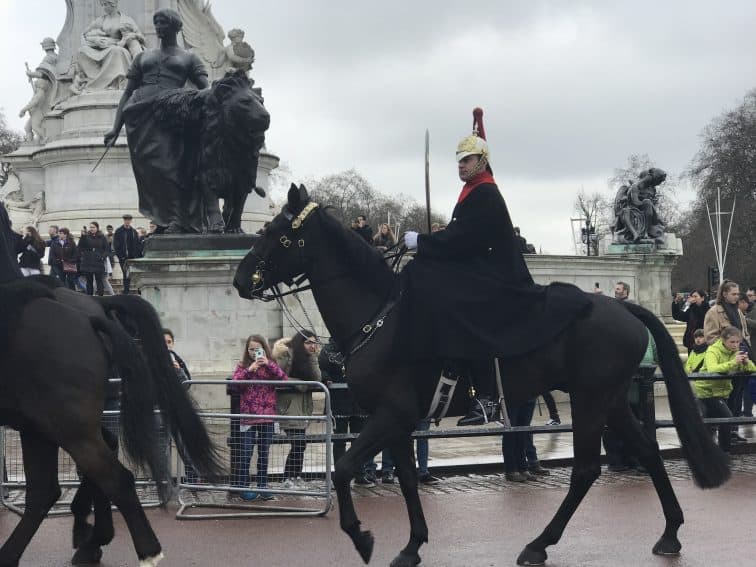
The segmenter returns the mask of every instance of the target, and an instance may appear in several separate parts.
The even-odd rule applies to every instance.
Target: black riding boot
[[[467,414],[458,421],[457,426],[463,426],[483,425],[489,422],[499,419],[500,410],[495,388],[495,372],[493,360],[469,360],[462,374],[468,379],[470,386],[469,390],[470,406]]]
[[[499,419],[499,403],[486,396],[472,397],[468,413],[457,422],[457,426],[466,426],[483,425],[495,420]]]

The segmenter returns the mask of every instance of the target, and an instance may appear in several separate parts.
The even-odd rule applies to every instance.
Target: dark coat
[[[65,240],[65,245],[62,245],[60,238],[56,239],[51,242],[49,255],[50,259],[50,265],[62,266],[63,261],[70,262],[76,262],[78,257],[78,249],[72,237],[70,237]]]
[[[122,225],[115,230],[113,240],[113,248],[116,256],[122,261],[129,259],[137,258],[141,256],[142,247],[139,241],[139,235],[136,229],[132,227],[126,227]]]
[[[686,322],[686,329],[683,338],[683,345],[690,351],[696,343],[693,335],[696,330],[704,328],[704,322],[706,314],[709,309],[709,305],[706,300],[700,305],[691,304],[687,311],[682,310],[683,304],[673,301],[672,306],[672,316],[676,321]]]
[[[485,183],[475,188],[464,201],[456,206],[446,230],[419,236],[416,256],[402,272],[405,299],[402,303],[406,334],[403,341],[411,358],[469,359],[518,356],[547,345],[590,305],[588,297],[574,286],[558,283],[546,287],[534,284],[521,252],[506,205],[496,185]]]
[[[80,238],[78,246],[80,257],[80,272],[87,273],[105,273],[105,259],[108,255],[110,251],[110,246],[104,234],[98,232],[94,235],[86,234]]]
[[[52,248],[53,244],[58,241],[59,237],[60,236],[56,235],[45,241],[46,248],[47,247],[48,247]],[[51,251],[48,255],[48,263],[49,267],[54,265],[54,260],[52,256],[52,252]]]
[[[35,245],[32,241],[30,237],[24,237],[19,245],[17,250],[20,254],[19,261],[19,267],[24,268],[37,270],[41,271],[42,267],[42,263],[41,261],[45,253],[45,248],[44,243],[40,243],[40,245]]]
[[[367,225],[360,227],[353,228],[367,243],[372,244],[373,242],[373,231],[371,227]]]

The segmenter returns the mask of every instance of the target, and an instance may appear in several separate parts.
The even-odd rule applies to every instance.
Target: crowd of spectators
[[[676,296],[672,306],[674,318],[687,323],[683,342],[689,351],[685,370],[691,374],[708,374],[735,375],[731,379],[716,377],[692,380],[693,390],[699,402],[700,411],[704,417],[730,418],[744,415],[752,416],[753,401],[756,396],[756,377],[747,375],[756,373],[755,357],[752,342],[753,334],[756,330],[756,313],[753,308],[756,297],[756,286],[752,286],[743,294],[737,282],[725,281],[720,285],[715,299],[707,303],[703,290],[695,290],[686,297],[680,293]],[[732,443],[743,443],[747,440],[739,434],[736,427],[723,423],[719,428],[718,436],[720,447],[729,452]]]
[[[126,214],[122,218],[123,224],[116,229],[109,224],[103,233],[97,220],[90,222],[88,226],[82,226],[77,238],[69,228],[52,225],[48,228],[48,238],[44,240],[33,226],[23,228],[23,234],[19,234],[15,245],[19,266],[26,277],[43,273],[43,265],[46,257],[50,275],[58,279],[70,289],[92,295],[110,295],[114,293],[110,280],[115,262],[119,263],[123,276],[123,294],[130,294],[129,260],[142,257],[145,241],[157,227],[150,222],[150,230],[132,227],[133,216]]]

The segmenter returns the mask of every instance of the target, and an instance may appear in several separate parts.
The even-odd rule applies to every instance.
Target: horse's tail
[[[178,379],[164,340],[161,323],[158,315],[151,305],[137,296],[121,295],[102,298],[105,309],[114,311],[127,326],[132,327],[141,340],[142,351],[148,362],[149,367],[148,371],[153,377],[152,387],[159,407],[163,411],[174,440],[200,475],[210,480],[216,480],[221,477],[223,469],[218,449],[211,439],[203,422],[197,414],[198,410],[195,403]]]
[[[691,469],[695,482],[702,488],[714,488],[726,482],[731,475],[727,455],[716,446],[708,429],[702,419],[674,341],[665,327],[653,313],[635,304],[623,302],[626,308],[649,329],[656,343],[659,363],[665,380],[672,417],[685,455]]]
[[[90,318],[93,328],[107,336],[111,343],[111,358],[121,377],[121,437],[125,451],[133,462],[138,466],[148,468],[157,484],[162,503],[168,500],[170,484],[168,481],[169,465],[158,440],[158,431],[154,417],[155,393],[149,367],[143,354],[133,340],[118,322],[101,316]]]

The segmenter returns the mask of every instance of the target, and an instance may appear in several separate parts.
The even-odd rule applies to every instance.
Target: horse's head
[[[311,202],[307,191],[304,185],[297,186],[292,184],[288,193],[288,201],[279,214],[261,231],[252,248],[239,264],[233,282],[240,296],[247,299],[263,299],[263,293],[279,283],[291,285],[296,277],[307,273],[309,258],[304,246],[310,243],[313,232],[311,214],[318,207],[317,203]]]

